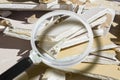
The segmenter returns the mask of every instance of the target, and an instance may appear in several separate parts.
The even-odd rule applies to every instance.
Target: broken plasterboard
[[[86,30],[86,29],[83,28],[83,25],[72,17],[70,17],[68,18],[60,23],[61,24],[55,24],[54,29],[50,31],[45,34],[44,35],[44,41],[42,38],[42,42],[40,40],[39,47],[40,47],[44,50],[48,52],[49,53],[52,49],[52,51],[54,50],[55,52],[59,50],[55,50],[55,47],[53,46],[57,46],[60,47],[61,46],[62,49],[65,48],[72,46],[88,41],[88,39],[89,39],[87,34],[85,34]],[[88,22],[92,24],[93,23],[97,22],[99,24],[97,24],[91,27],[95,27],[93,29],[93,31],[95,31],[95,36],[99,36],[104,35],[109,31],[111,24],[114,18],[114,11],[113,11],[109,9],[104,9],[100,8],[96,9],[97,8],[89,10],[82,14],[84,18],[85,15],[85,19],[88,19]],[[65,37],[65,40],[63,44],[64,45],[60,44],[61,45],[56,45],[57,43],[59,44],[60,40],[63,40]],[[110,16],[105,18],[103,16],[107,14],[111,15]],[[99,26],[97,30],[95,30],[94,29],[96,26],[97,25]],[[43,29],[39,32],[45,32],[45,29]],[[94,12],[92,15],[91,12]],[[101,18],[103,20],[100,20]],[[99,20],[97,20],[98,18]],[[103,22],[104,21],[106,22]],[[42,47],[41,45],[42,44]]]
[[[4,32],[5,34],[16,37],[29,40],[30,39],[30,35],[28,36],[24,35],[25,31],[27,34],[26,29],[27,27],[30,31],[31,33],[32,27],[33,26],[35,25],[33,24],[22,24],[25,22],[21,21],[13,20],[5,18],[7,19],[5,20],[9,20],[14,28],[13,29],[9,28],[7,28]],[[113,19],[114,17],[114,13],[113,15],[114,11],[113,13],[108,9],[104,9],[100,8],[100,10],[98,7],[97,11],[98,10],[96,13],[96,9],[91,9],[90,11],[86,11],[86,12],[82,14],[84,16],[82,17],[87,16],[86,19],[88,18],[88,20],[91,24],[91,26],[95,26],[103,23],[106,22],[105,19],[106,21],[106,17],[102,17],[99,19],[100,16],[102,16],[101,13],[102,11],[103,15],[107,13],[111,14],[112,18],[110,22],[108,23],[110,24],[106,26],[110,26]],[[22,35],[20,31],[20,34],[19,31],[17,30],[13,30],[17,32],[18,33],[13,33],[9,30],[17,29],[17,28],[23,31],[23,33]],[[88,16],[91,12],[92,10],[94,12],[95,10],[94,16],[92,15]],[[83,28],[83,32],[87,29],[84,30]],[[109,30],[110,27],[107,29]],[[95,19],[99,18],[98,19],[98,20]],[[98,22],[97,24],[95,23]],[[18,36],[20,35],[21,37]],[[82,32],[81,30],[80,32]],[[95,20],[97,21],[94,21]]]
[[[84,9],[87,10],[94,8],[99,7],[109,8],[115,10],[115,14],[118,15],[120,15],[120,5],[119,7],[120,3],[119,0],[113,0],[115,1],[111,0],[94,0],[94,1],[90,3],[88,2],[83,6],[85,6]]]
[[[99,64],[87,63],[79,63],[81,64],[77,64],[70,68],[71,71],[77,73],[81,73],[86,75],[87,74],[97,74],[93,76],[96,77],[101,78],[103,77],[98,75],[102,75],[107,76],[108,79],[105,80],[109,80],[109,78],[113,78],[113,80],[119,80],[120,79],[119,74],[120,76],[119,68],[118,70],[119,66],[117,65],[103,65]]]
[[[43,34],[47,36],[45,37],[49,40],[55,42],[53,41],[58,41],[62,39],[63,38],[70,36],[70,35],[75,33],[76,34],[72,37],[74,37],[83,33],[87,31],[86,30],[82,24],[83,23],[81,23],[73,17],[70,17],[65,20],[59,23],[54,25],[56,27],[51,29],[54,29],[48,32],[50,33]],[[104,34],[108,32],[110,28],[111,24],[113,21],[115,15],[113,10],[109,9],[101,8],[95,8],[90,10],[89,10],[83,13],[82,16],[84,18],[88,21],[92,28],[93,28],[97,26],[99,28],[103,29],[104,33]],[[46,30],[42,30],[40,31],[44,31]],[[109,17],[108,15],[109,13]],[[45,27],[46,29],[46,26]],[[42,34],[41,35],[42,37]]]
[[[44,74],[41,80],[66,80],[65,77],[65,72],[60,71],[55,69],[52,69],[48,68]]]
[[[49,4],[41,3],[21,3],[17,2],[19,3],[11,3],[13,4],[7,3],[1,3],[0,5],[0,9],[9,10],[42,10],[40,11],[45,10],[45,11],[58,10],[71,10],[69,11],[73,10],[74,6],[71,4],[67,5],[69,4],[59,4],[57,3],[56,5],[56,2],[48,3]]]
[[[100,51],[92,53],[88,56],[86,58],[83,62],[84,64],[84,62],[89,63],[104,64],[110,64],[111,66],[111,64],[115,65],[119,65],[120,63],[120,62],[116,57],[117,54],[116,54],[114,50],[106,50],[104,51]],[[95,60],[96,60],[96,61],[95,62]]]
[[[116,37],[110,33],[109,32],[107,36],[103,36],[94,38],[94,42],[93,47],[91,51],[91,53],[101,50],[105,50],[112,49],[118,47],[118,46],[113,43],[110,39]],[[62,50],[58,53],[57,54],[55,57],[59,59],[61,58],[65,58],[69,56],[77,54],[75,55],[77,55],[81,53],[81,55],[86,48],[88,44],[88,42],[85,43],[76,45]]]
[[[36,24],[25,24],[25,22],[23,21],[15,20],[7,18],[0,17],[6,21],[7,21],[11,24],[6,26],[7,27],[4,31],[5,34],[10,36],[17,37],[23,39],[30,40],[31,33],[32,29],[35,25]]]

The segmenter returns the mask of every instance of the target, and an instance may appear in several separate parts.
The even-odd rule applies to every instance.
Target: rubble
[[[9,1],[5,0],[2,1],[0,1],[0,9],[3,10],[22,10],[20,11],[27,10],[35,11],[42,10],[48,11],[55,10],[59,10],[61,9],[73,11],[77,13],[78,15],[81,14],[84,19],[89,23],[94,33],[94,43],[91,51],[89,55],[82,62],[82,63],[74,65],[75,66],[69,67],[69,71],[73,72],[72,74],[76,73],[79,74],[85,74],[83,75],[94,77],[92,78],[111,80],[116,80],[113,78],[119,79],[118,73],[119,75],[119,73],[120,55],[119,56],[120,50],[119,46],[120,44],[120,40],[116,39],[117,37],[116,34],[119,35],[118,33],[114,34],[111,33],[111,29],[115,28],[116,26],[120,27],[120,23],[116,23],[114,19],[116,15],[120,15],[120,6],[119,8],[120,3],[119,1],[95,0],[61,0],[61,4],[59,0],[46,0],[30,1],[17,2],[12,2],[12,4],[8,4]],[[47,34],[44,42],[44,46],[41,47],[41,43],[40,41],[37,45],[38,47],[43,49],[48,53],[54,57],[54,58],[59,59],[65,58],[71,55],[82,53],[84,48],[85,48],[88,43],[88,39],[89,39],[88,35],[86,31],[83,27],[85,27],[80,23],[81,27],[77,27],[80,25],[76,24],[72,24],[70,25],[65,23],[69,23],[72,20],[76,21],[75,20],[75,19],[71,17],[67,18],[64,19],[64,16],[56,18],[52,17],[50,20],[46,20],[43,24],[47,27],[43,30],[44,33],[44,30],[50,26],[45,24],[53,24],[60,23],[56,25],[58,26],[51,34]],[[5,35],[15,37],[26,40],[30,40],[31,38],[31,32],[35,25],[38,19],[34,13],[29,17],[26,20],[26,24],[25,21],[12,19],[13,18],[9,18],[9,15],[12,15],[12,11],[0,11],[0,16],[1,14],[0,21],[0,30],[1,32],[2,30]],[[42,78],[42,80],[46,80],[61,79],[66,80],[65,78],[65,74],[63,71],[63,75],[56,74],[52,71],[50,71],[46,70],[46,72]],[[91,70],[87,69],[92,66],[90,65],[95,65]],[[44,35],[38,35],[40,37]],[[71,29],[71,26],[75,26],[73,27]],[[56,54],[51,54],[53,52]],[[110,72],[113,71],[113,73]]]

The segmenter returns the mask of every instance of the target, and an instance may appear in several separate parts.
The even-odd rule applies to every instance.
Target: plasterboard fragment
[[[11,22],[14,28],[16,26],[16,28],[19,28],[22,29],[22,28],[24,29],[27,28],[27,26],[29,26],[28,29],[31,26],[35,24],[24,24],[24,25],[22,24],[23,22],[22,21],[15,21],[15,20],[11,20]],[[101,17],[101,18],[93,22],[91,25],[93,26],[96,26],[96,25],[102,24],[104,20],[105,21],[106,20],[106,17],[103,17],[103,18]],[[93,11],[94,12],[94,9],[91,10],[89,11],[87,11],[81,15],[86,16],[89,15],[90,12]],[[91,18],[92,19],[92,21],[95,20],[93,19],[93,15],[87,17],[87,19],[89,20],[89,22],[91,22],[89,19]],[[100,14],[101,11],[105,11],[101,9],[98,9],[98,12],[95,13],[93,14],[98,14],[99,13]],[[96,22],[99,22],[96,24]],[[19,25],[22,25],[19,27]],[[7,18],[6,20],[8,20]],[[31,30],[32,28],[30,28]],[[57,38],[59,38],[59,36]],[[78,35],[78,34],[75,34]],[[96,9],[95,10],[96,11]],[[85,15],[85,14],[87,14]],[[18,25],[18,24],[20,24]],[[24,27],[24,26],[26,26]],[[76,32],[74,31],[74,32]],[[106,10],[106,9],[105,9]],[[95,15],[96,16],[96,15]],[[72,18],[71,19],[72,19]],[[95,18],[96,19],[96,18]],[[94,24],[95,23],[95,24]],[[83,28],[84,29],[84,28]],[[71,29],[72,30],[72,29]],[[84,30],[83,30],[84,31]],[[80,31],[81,32],[81,31]],[[65,33],[65,32],[64,32]],[[62,38],[62,37],[61,37]],[[59,40],[60,40],[60,39]]]
[[[94,38],[94,42],[93,47],[91,50],[91,53],[101,50],[107,50],[112,49],[118,47],[118,46],[113,43],[110,39],[110,38],[115,37],[115,36],[109,33],[107,36],[103,36]],[[76,54],[77,55],[83,53],[83,52],[86,48],[88,44],[88,42],[85,43],[76,45],[77,46],[74,46],[61,50],[60,53],[59,52],[56,56],[56,58],[61,59],[59,58],[64,58],[71,55],[75,55]]]
[[[7,21],[7,24],[9,21],[9,24],[5,26],[8,27],[4,30],[4,34],[14,37],[20,38],[23,39],[30,40],[31,32],[32,29],[35,24],[24,24],[25,22],[24,21],[20,21],[7,18],[0,17],[3,19],[6,21]]]
[[[119,16],[120,12],[120,5],[119,7],[120,3],[118,0],[111,1],[113,0],[96,0],[91,3],[87,3],[85,4],[85,8],[83,9],[88,9],[86,10],[91,9],[96,7],[100,7],[109,8],[115,10],[115,14],[118,14]]]
[[[83,18],[85,18],[87,21],[88,22],[93,26],[91,26],[92,28],[97,26],[100,26],[98,27],[103,29],[105,34],[109,31],[111,24],[114,18],[114,11],[112,12],[113,11],[109,9],[99,8],[94,8],[96,9],[92,9],[88,11],[87,11],[82,14]],[[85,27],[80,24],[77,23],[79,23],[75,18],[71,17],[67,18],[69,19],[64,20],[64,22],[62,22],[54,26],[59,26],[57,27],[51,32],[47,34],[45,34],[47,38],[48,36],[50,40],[50,37],[52,41],[60,41],[58,40],[62,39],[63,36],[67,37],[68,36],[67,34],[70,32],[71,32],[71,34],[68,35],[70,35],[73,33],[70,31],[69,31],[71,27],[71,30],[74,32],[78,32],[79,33],[73,36],[73,37],[77,35],[79,35],[87,31],[86,30],[86,29],[83,28]],[[107,14],[108,12],[110,16],[109,17],[106,15],[104,14]],[[62,33],[67,33],[64,35],[60,34]],[[77,30],[72,29],[72,28],[76,28]],[[57,35],[56,37],[56,33],[57,31]],[[109,21],[107,20],[110,19]],[[60,31],[63,30],[62,32]],[[66,27],[66,31],[65,29]],[[82,32],[81,30],[82,28]],[[67,36],[65,36],[66,34]],[[72,23],[73,22],[75,23]],[[78,24],[75,24],[76,23]],[[62,29],[59,29],[60,28]],[[62,36],[59,36],[60,35]]]
[[[66,40],[63,44],[61,48],[63,49],[66,48],[82,43],[88,41],[88,39],[89,39],[87,34],[82,34],[86,32],[86,31],[83,27],[82,25],[79,29],[78,25],[69,26],[65,24],[67,26],[73,28],[71,27],[75,27],[77,29],[78,26],[78,31],[76,31],[72,33],[69,28],[65,27],[66,28],[67,28],[65,31],[63,24],[61,23],[60,22],[59,26],[63,25],[61,26],[63,27],[59,27],[63,29],[61,29],[63,32],[60,32],[60,30],[58,26],[55,30],[53,30],[52,34],[53,34],[52,36],[49,33],[45,35],[45,36],[50,39],[45,40],[47,39],[44,40],[46,41],[41,43],[45,45],[47,44],[47,45],[51,46],[49,44],[49,43],[53,43],[55,44],[51,45],[52,46],[51,49],[46,46],[46,48],[41,47],[43,46],[38,46],[40,47],[46,51],[51,52],[51,50],[56,52],[56,50],[58,51],[57,53],[58,53],[60,52],[57,50],[58,49],[54,50],[53,50],[57,43],[58,42],[64,38],[66,38]],[[86,14],[82,14],[87,18],[85,19],[89,19],[87,20],[92,23],[93,21],[95,24],[95,21],[93,20],[99,21],[97,22],[99,26],[101,21],[101,25],[108,28],[107,30],[106,30],[100,26],[100,28],[98,25],[98,30],[96,27],[95,30],[96,32],[95,33],[96,35],[94,36],[99,36],[103,35],[108,32],[112,21],[113,21],[114,15],[114,11],[113,13],[108,11],[110,10],[108,9],[104,9],[103,11],[100,7],[100,9],[95,9],[96,10],[98,10],[94,12],[94,10],[94,9],[93,9],[87,12],[86,10]],[[95,49],[98,47],[93,48],[92,52],[93,50],[93,52],[99,50],[108,49],[112,48],[117,47],[114,43],[113,44],[105,45],[104,46],[101,44],[102,46],[99,47],[102,49]],[[110,16],[110,21],[107,22],[107,19],[109,19],[109,17],[103,17],[106,13],[110,13],[112,17],[112,20],[111,18]],[[67,23],[72,22],[73,22],[72,20],[74,20],[74,18],[70,17],[68,18],[65,20],[64,19],[64,23],[66,21],[69,21]],[[89,12],[90,14],[92,10],[94,13],[96,15],[92,16],[92,14],[90,17]],[[106,23],[102,21],[106,21],[107,24],[110,24],[108,25],[103,25]],[[68,35],[67,36],[66,33],[67,31],[67,33]],[[58,35],[59,33],[61,36]],[[70,20],[72,21],[70,22],[69,19]],[[75,31],[72,29],[71,29],[71,30]],[[57,33],[57,37],[56,34],[56,33],[57,32]],[[68,34],[69,32],[71,33],[69,34]],[[94,27],[93,30],[94,32]],[[102,16],[101,14],[102,12]],[[55,33],[54,31],[55,31],[56,31]],[[65,33],[64,35],[63,33],[64,33]],[[51,37],[53,36],[55,37]],[[39,44],[41,44],[40,42]],[[85,16],[86,15],[88,16]],[[98,17],[98,20],[97,19]],[[103,40],[102,41],[103,43]]]
[[[4,33],[12,37],[20,38],[21,39],[30,40],[31,38],[30,39],[31,34],[31,30],[27,29],[23,29],[19,28],[15,29],[7,27],[4,31]]]
[[[108,50],[104,51],[100,51],[93,53],[92,53],[88,56],[86,58],[83,62],[86,62],[89,63],[87,62],[91,63],[104,64],[110,64],[119,65],[120,64],[119,60],[115,57],[116,55],[115,51],[113,50]],[[97,61],[93,61],[96,59],[99,59]]]
[[[36,3],[32,4],[27,4],[15,3],[11,4],[3,3],[4,4],[0,4],[0,9],[9,10],[42,10],[40,11],[45,10],[45,11],[58,10],[72,10],[73,9],[73,5],[69,4],[70,5],[64,4],[57,4],[55,3],[54,5],[50,3],[48,4],[41,3],[41,4]],[[50,7],[50,5],[51,5],[51,6]]]
[[[41,80],[66,80],[65,75],[65,73],[61,71],[53,69],[47,69],[43,76]]]
[[[54,42],[54,41],[58,41],[71,35],[74,33],[80,30],[82,25],[79,21],[73,18],[70,18],[66,20],[61,22],[60,24],[58,23],[58,24],[55,24],[52,27],[54,27],[54,28],[52,28],[52,30],[45,34],[44,35],[46,36],[46,38],[48,38],[49,41],[53,41]],[[42,34],[41,34],[42,37]],[[51,27],[51,26],[50,27]],[[45,32],[45,31],[44,31]]]
[[[98,79],[103,80],[117,80],[117,79],[110,77],[98,74],[85,73],[81,72],[79,73],[67,73],[66,76],[67,80],[80,80],[78,79],[87,80],[100,80]]]

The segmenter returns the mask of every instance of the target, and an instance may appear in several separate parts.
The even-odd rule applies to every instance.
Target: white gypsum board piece
[[[82,17],[83,15],[85,19],[90,23],[97,19],[105,14],[103,11],[106,9],[104,8],[95,8],[87,10],[82,13]]]
[[[52,41],[44,40],[40,42],[39,42],[38,46],[44,50],[48,53],[56,55],[56,54],[60,52],[60,50],[65,48],[73,46],[87,41],[89,40],[88,35],[87,33],[80,35],[75,37],[71,39],[65,38],[59,41],[54,42]],[[93,30],[94,34],[94,37],[103,35],[103,31],[99,29],[100,30]]]
[[[15,28],[19,28],[23,29],[21,28],[26,29],[32,29],[34,25],[35,24],[29,24],[25,23],[25,21],[16,20],[8,18],[0,17],[1,18],[9,21],[11,25],[11,27]]]
[[[87,31],[82,25],[80,25],[82,27],[79,27],[79,25],[77,25],[79,22],[76,21],[78,20],[75,21],[73,20],[75,20],[74,18],[70,17],[69,18],[65,20],[65,21],[60,23],[57,25],[55,25],[56,28],[52,31],[50,31],[52,32],[48,34],[45,36],[49,38],[48,39],[53,41],[57,41],[63,38],[64,37],[70,36],[69,39],[70,38],[71,38],[77,35],[79,35]],[[106,18],[104,17],[98,20],[98,24],[94,24],[97,22],[95,22],[91,25],[94,25],[95,26],[100,24],[104,22],[102,21],[105,21]],[[72,36],[69,35],[73,34],[74,32],[74,35]],[[75,22],[69,23],[72,21],[73,21]],[[77,24],[75,24],[76,22]]]
[[[115,60],[117,60],[116,55],[117,55],[115,51],[111,49],[112,50],[105,50],[101,51],[103,50],[96,52],[90,53],[90,55],[101,56],[99,57],[109,58]]]
[[[104,30],[104,33],[107,34],[113,21],[115,14],[113,10],[104,8],[95,8],[88,10],[82,13],[83,19],[84,17],[91,26],[91,28],[100,28]],[[82,29],[75,33],[75,35],[70,37],[71,38],[77,35],[79,35],[87,31],[85,30],[87,29],[83,28]],[[103,29],[105,28],[106,28],[108,29]],[[108,15],[109,13],[109,17]]]
[[[115,10],[115,14],[118,15],[120,15],[120,5],[119,7],[120,3],[119,0],[113,0],[115,1],[111,0],[96,0],[92,3],[86,3],[85,5],[85,9],[89,9],[97,7],[101,7],[108,8]]]
[[[66,80],[65,72],[60,71],[55,69],[49,68],[48,68],[43,75],[42,79],[40,80]]]
[[[111,9],[107,8],[93,8],[88,10],[87,10],[82,13],[82,17],[83,15],[85,19],[90,23],[103,16],[106,14],[109,14],[107,13],[111,14],[112,18],[113,21],[115,15],[115,11]]]
[[[89,55],[91,56],[87,56],[87,58],[82,62],[86,63],[90,63],[103,64],[109,64],[112,65],[110,64],[119,65],[120,63],[120,62],[115,60],[110,59],[102,57],[95,56],[93,55]],[[94,61],[95,58],[98,58],[98,61]]]
[[[111,38],[115,38],[117,36],[112,35],[114,34],[108,33],[107,35],[99,37],[94,38],[94,42],[93,49],[92,48],[91,53],[94,52],[101,50],[106,50],[113,49],[119,46],[115,44],[113,44],[115,43],[111,41]]]
[[[53,6],[58,4],[58,0],[54,0],[55,1],[45,4],[47,5],[47,9],[48,8],[54,7]]]
[[[102,75],[89,73],[84,73],[80,71],[79,73],[69,73],[65,74],[68,76],[66,76],[67,80],[80,80],[78,79],[87,80],[117,80],[114,78]]]
[[[93,28],[100,30],[105,30],[101,27],[99,26],[101,25],[105,22],[107,18],[106,15],[103,16],[90,23],[92,29]],[[85,28],[83,28],[81,29],[75,33],[73,34],[75,35],[68,37],[70,38],[74,37],[83,33],[87,31]],[[104,31],[104,34],[106,32],[106,35],[107,33],[109,31]],[[110,27],[109,25],[108,27]],[[99,29],[100,28],[102,29]]]
[[[101,10],[104,8],[99,8],[101,9],[97,8],[97,13],[96,11],[95,13],[96,8],[95,10],[93,9],[90,10],[85,12],[81,15],[83,15],[83,18],[84,16],[86,20],[87,18],[87,21],[91,23],[92,26],[90,27],[96,27],[94,26],[99,25],[105,22],[106,20],[106,16],[104,14],[108,11],[104,12],[104,10]],[[53,32],[46,36],[47,37],[52,38],[54,35],[54,39],[56,36],[56,38],[60,38],[61,39],[63,35],[62,35],[60,31],[63,30],[65,34],[65,30],[67,34],[71,32],[67,31],[70,30],[70,29],[67,29],[69,25],[70,28],[70,25],[69,20],[74,20],[74,18],[70,17],[69,18],[64,21],[69,21],[68,22],[69,24],[64,25],[61,23],[60,22],[59,27],[56,27],[58,28],[53,31]],[[78,30],[73,37],[82,33],[86,31],[86,29],[81,26],[83,30],[79,30],[79,27]],[[92,12],[91,11],[95,12],[94,14],[96,15],[88,15]],[[71,25],[73,28],[77,26],[74,25]],[[72,29],[71,30],[75,32],[74,29]],[[54,33],[58,32],[57,33],[57,34]],[[111,26],[106,26],[109,27]],[[55,41],[57,40],[52,40]],[[66,22],[62,22],[64,23]],[[59,36],[60,35],[62,36]]]
[[[101,24],[104,23],[106,19],[106,17],[104,16],[102,18],[99,19],[90,24],[93,29],[92,30],[93,30],[93,32],[96,32],[97,33],[98,32],[104,31],[103,28],[99,27]],[[70,38],[74,38],[75,36],[78,36],[80,35],[87,32],[88,31],[85,28],[83,28],[79,30],[76,33],[74,33],[74,35],[68,37],[69,40]],[[100,31],[97,30],[100,30]],[[102,34],[103,32],[101,33]],[[94,28],[96,28],[94,29]],[[96,31],[95,30],[96,29]],[[101,36],[103,36],[101,35]],[[104,32],[105,33],[105,32]]]
[[[85,42],[89,40],[88,37],[87,33],[80,35],[75,37],[71,39],[67,39],[69,38],[61,40],[57,42],[49,41],[45,40],[41,42],[39,42],[38,46],[43,49],[49,53],[51,53],[51,51],[57,52],[56,53],[56,54],[60,52],[59,50],[69,47],[79,44]],[[93,30],[94,34],[94,37],[103,35],[103,33],[100,29],[98,30]]]
[[[91,23],[104,16],[106,16],[106,20],[102,25],[101,23],[101,27],[105,30],[105,34],[108,33],[109,30],[114,19],[115,15],[115,11],[113,9],[105,8],[95,8],[88,10],[83,13],[82,15],[83,15],[85,19],[87,19],[88,22]],[[95,21],[94,26],[96,23]],[[95,16],[90,16],[93,15]]]
[[[5,34],[9,36],[18,38],[28,40],[32,39],[31,38],[31,30],[25,29],[15,28],[15,29],[7,27],[4,31],[4,35]]]
[[[116,54],[114,50],[106,50],[104,51],[100,51],[93,53],[92,53],[88,56],[86,58],[83,62],[87,62],[101,64],[116,64],[116,65],[120,64],[120,61],[116,59],[118,58],[114,57],[116,56]],[[97,61],[94,61],[95,60]]]
[[[31,32],[32,28],[36,25],[34,24],[28,24],[23,21],[15,20],[7,18],[5,18],[1,17],[4,19],[9,21],[10,22],[10,26],[9,24],[5,30],[4,29],[4,34],[14,37],[17,37],[18,38],[30,40],[31,34]]]
[[[66,40],[62,45],[62,49],[73,46],[79,44],[86,42],[89,40],[88,33],[83,33],[85,34],[78,35],[69,39]],[[95,37],[104,35],[103,34],[103,30],[101,29],[97,29],[99,30],[93,30],[94,36]]]
[[[52,29],[50,24],[49,28],[48,26],[47,28],[51,29],[49,31],[49,33],[48,31],[45,35],[44,33],[43,36],[44,34],[46,38],[51,41],[58,41],[69,36],[73,34],[77,31],[83,27],[81,23],[77,20],[76,19],[71,17],[72,18],[67,18],[67,19],[57,24],[54,24],[54,26],[52,22]],[[46,28],[45,26],[45,29],[43,29],[42,28],[41,33],[44,32],[45,32]],[[42,36],[42,33],[41,35],[39,36]]]
[[[84,42],[88,41],[88,39],[87,35],[85,36],[86,35],[79,37],[81,36],[76,37],[74,36],[84,33],[86,30],[83,28],[81,29],[75,33],[74,34],[74,35],[67,37],[69,38],[73,38],[70,40],[68,40],[64,43],[62,48],[70,47],[71,46]],[[97,33],[96,37],[97,36],[103,35],[103,30],[99,29],[94,32]],[[99,20],[102,21],[100,22],[105,21],[106,17],[102,16],[102,18],[101,20],[99,19],[97,20],[98,22],[99,25]],[[106,49],[105,46],[104,49]],[[95,48],[94,51],[96,51]],[[107,48],[109,48],[108,46]],[[90,17],[90,16],[89,15],[89,17]],[[68,17],[68,19],[69,19],[69,18]],[[88,17],[88,19],[89,19],[89,18]],[[95,23],[95,22],[94,21],[94,23]],[[48,40],[48,42],[49,42],[49,41]],[[116,46],[116,45],[115,44],[115,46]]]
[[[108,50],[113,49],[119,46],[117,45],[116,45],[109,39],[114,38],[116,37],[110,33],[106,36],[96,37],[95,36],[93,46],[91,52],[91,53],[102,50]],[[79,54],[83,52],[84,49],[86,49],[88,42],[86,42],[84,43],[75,45],[68,48],[62,49],[59,54],[57,54],[56,58],[63,58],[68,56],[73,55],[76,53],[80,53]]]
[[[70,68],[71,72],[76,73],[80,73],[81,75],[81,73],[85,75],[87,75],[95,78],[95,77],[99,79],[108,80],[115,80],[119,79],[119,75],[120,75],[118,68],[120,67],[117,65],[112,65],[114,64],[108,65],[95,64],[91,63],[81,63],[74,66],[75,67]],[[92,75],[92,74],[96,74],[97,75]],[[90,67],[92,68],[89,68]],[[84,71],[86,72],[83,72]],[[105,76],[102,76],[103,75]]]
[[[100,80],[98,79],[103,80],[118,80],[119,78],[119,74],[114,73],[116,72],[119,73],[119,71],[117,71],[117,67],[119,66],[114,65],[110,66],[112,65],[107,65],[95,64],[95,66],[93,66],[94,67],[90,69],[92,70],[88,71],[88,70],[84,72],[81,70],[84,69],[83,67],[87,68],[86,67],[88,64],[89,66],[89,63],[82,63],[82,65],[81,63],[82,69],[80,69],[81,67],[78,67],[81,65],[77,66],[77,69],[75,70],[76,69],[72,70],[74,69],[70,69],[72,73],[67,72],[69,73],[65,73],[67,74],[66,78],[68,79],[66,80],[80,80],[78,79],[87,80],[97,80],[95,79]],[[111,71],[116,71],[112,73],[114,74],[112,75]],[[102,66],[103,70],[101,68]],[[100,72],[99,70],[100,67]],[[92,66],[92,62],[91,64]],[[105,70],[104,68],[105,66]],[[82,74],[82,78],[81,76]],[[112,67],[112,70],[111,69]],[[102,74],[103,73],[105,74]],[[109,75],[106,75],[107,74]]]
[[[43,3],[38,4],[38,3],[29,4],[27,3],[28,4],[24,3],[11,3],[13,4],[7,3],[3,3],[1,4],[0,5],[0,9],[9,10],[45,10],[46,11],[57,10],[61,9],[62,10],[72,10],[73,9],[73,5],[71,4],[67,5],[69,4],[56,4],[52,6],[48,7],[48,5]]]
[[[35,25],[35,23],[31,24],[27,23],[24,21],[15,20],[7,18],[5,18],[1,17],[7,21],[7,19],[10,23],[10,27],[9,24],[5,30],[4,29],[4,34],[14,37],[20,38],[21,39],[30,40],[31,38],[31,34],[32,30]],[[48,20],[45,20],[42,25],[45,26],[48,22]]]

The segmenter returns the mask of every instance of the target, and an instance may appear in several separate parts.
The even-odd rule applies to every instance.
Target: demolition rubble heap
[[[29,0],[31,1],[25,0],[21,0],[23,1],[17,0],[1,0],[0,3],[0,34],[4,35],[4,37],[9,36],[14,38],[14,37],[25,40],[29,41],[31,38],[32,30],[36,24],[36,23],[41,15],[50,11],[57,10],[67,10],[72,11],[79,15],[80,14],[89,24],[94,34],[94,41],[92,49],[89,55],[83,61],[83,62],[72,67],[70,71],[74,73],[64,72],[49,68],[44,71],[41,80],[54,80],[52,79],[61,80],[80,80],[78,79],[82,78],[85,80],[89,80],[90,77],[93,80],[102,79],[109,80],[113,80],[120,79],[119,74],[120,76],[120,22],[120,1],[116,0],[37,0]],[[72,24],[68,24],[71,20],[75,20],[72,16],[67,18],[62,20],[62,22],[55,18],[46,21],[45,23],[53,24],[56,20],[58,24],[56,29],[52,30],[54,31],[45,35],[48,37],[46,37],[44,42],[44,46],[40,46],[41,42],[39,41],[37,45],[40,49],[41,48],[49,53],[56,58],[58,58],[65,57],[69,55],[73,55],[75,53],[80,53],[86,46],[88,42],[88,36],[86,30],[82,27],[84,26],[79,27],[73,22]],[[67,39],[62,43],[62,47],[60,43],[59,45],[59,40],[65,39],[63,38]],[[56,50],[56,45],[60,46],[61,50]],[[38,75],[36,79],[37,80],[42,76]],[[56,52],[56,54],[51,54],[52,51]],[[23,77],[27,77],[30,80],[28,75],[27,75]],[[44,31],[44,29],[40,31]],[[38,36],[42,36],[44,35],[40,35]],[[23,73],[24,75],[27,73]],[[69,22],[66,24],[64,23]],[[30,72],[31,70],[27,71]]]

